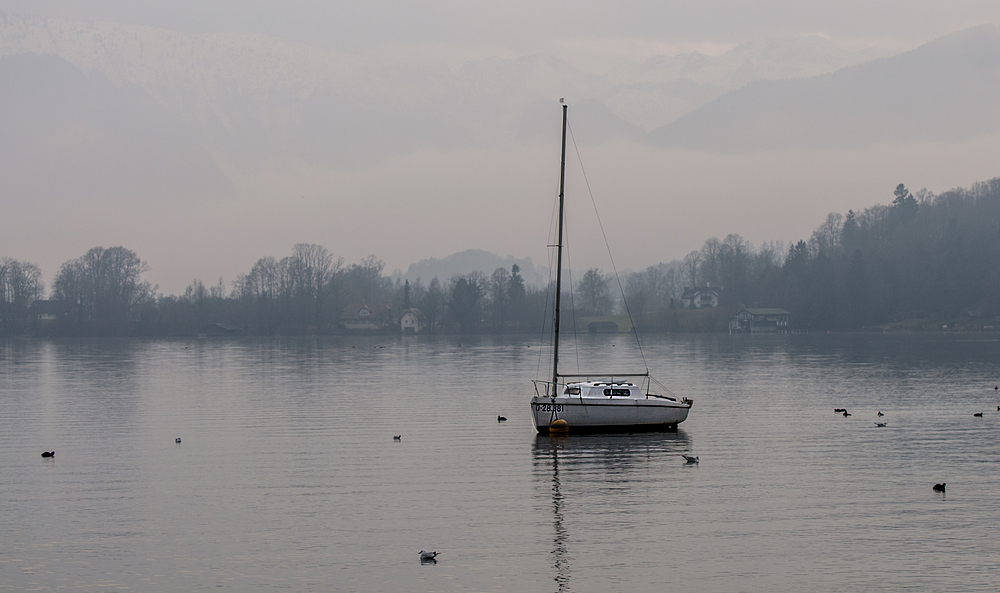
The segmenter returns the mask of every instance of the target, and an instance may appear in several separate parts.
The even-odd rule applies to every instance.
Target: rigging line
[[[589,180],[585,170],[580,152],[575,140],[571,125],[567,125],[570,137],[580,165],[582,174],[591,199],[602,235],[622,298],[637,344],[646,372],[649,372],[648,365],[639,339],[638,330],[634,322],[615,263],[599,213]]]
[[[543,311],[543,317],[540,332],[538,347],[538,358],[536,366],[536,378],[540,376],[545,341],[546,327],[548,317],[547,312]],[[545,307],[547,308],[549,304],[549,291],[546,289]],[[551,284],[551,279],[548,283]]]
[[[549,317],[549,303],[552,296],[554,261],[555,255],[551,249],[551,244],[547,242],[548,248],[548,278],[545,293],[545,305],[543,309],[543,317],[540,329],[538,356],[538,361],[536,367],[536,377],[539,376],[544,350],[545,339],[548,334],[547,326]],[[555,222],[557,217],[558,207],[558,198],[553,201],[552,211],[550,214],[550,230],[549,239],[555,235]]]
[[[571,258],[569,246],[570,240],[568,213],[567,211],[564,216],[564,241],[565,253],[567,261],[567,277],[569,286],[570,308],[573,324],[574,350],[576,361],[577,373],[580,373],[579,353],[580,349],[578,340],[577,323],[577,319],[575,313],[574,291],[573,287]]]

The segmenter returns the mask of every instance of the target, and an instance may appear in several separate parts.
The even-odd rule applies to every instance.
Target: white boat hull
[[[681,402],[670,399],[653,397],[640,399],[631,397],[615,398],[581,397],[566,396],[560,397],[534,396],[531,401],[531,411],[536,429],[541,433],[556,432],[618,432],[664,430],[675,430],[678,424],[686,420],[691,406],[687,401]],[[565,422],[551,426],[557,419]]]

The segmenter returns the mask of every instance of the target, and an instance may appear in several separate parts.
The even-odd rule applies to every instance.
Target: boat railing
[[[611,383],[619,383],[615,379],[641,377],[646,380],[641,381],[640,388],[646,398],[655,398],[688,404],[694,401],[688,398],[680,398],[661,383],[655,379],[648,373],[618,373],[614,374],[600,373],[559,374],[558,377],[564,379],[575,379],[592,380]],[[553,397],[558,394],[559,384],[552,389],[553,381],[541,380],[533,380],[536,396],[543,397]],[[661,393],[653,393],[654,385],[656,390]],[[565,381],[560,385],[566,385]]]
[[[602,380],[608,379],[611,380],[615,377],[650,377],[649,373],[615,373],[611,374],[607,373],[580,373],[578,374],[559,374],[558,377],[571,378],[594,378],[598,377]]]
[[[617,373],[613,374],[605,373],[558,374],[559,379],[577,379],[590,380],[611,383],[621,383],[615,379],[638,377],[645,377],[643,390],[649,397],[647,386],[650,379],[649,372],[646,373]],[[537,396],[552,397],[550,391],[560,396],[559,385],[566,385],[565,381],[556,385],[555,390],[552,390],[552,381],[540,380],[533,380]],[[540,393],[539,386],[543,386],[544,394]]]
[[[657,397],[669,399],[675,401],[679,401],[682,403],[690,403],[693,401],[688,398],[681,398],[672,392],[664,385],[652,377],[650,375],[646,392],[648,397]],[[652,393],[655,384],[656,390],[665,393],[670,395],[661,395]]]
[[[538,380],[532,380],[537,397],[554,397],[554,395],[550,395],[549,392],[552,385],[552,381]],[[540,385],[544,394],[539,391]]]

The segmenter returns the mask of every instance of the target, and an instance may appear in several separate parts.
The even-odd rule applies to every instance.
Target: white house
[[[419,333],[425,328],[424,317],[420,310],[416,308],[410,308],[403,311],[400,317],[400,329],[403,334],[414,334]]]
[[[705,287],[685,287],[681,300],[683,308],[713,308],[719,306],[719,297],[720,287],[703,286]]]

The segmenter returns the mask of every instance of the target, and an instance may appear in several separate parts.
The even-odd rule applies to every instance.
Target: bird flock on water
[[[937,483],[932,486],[932,491],[940,493],[946,493],[946,483]],[[850,417],[851,415],[846,408],[834,408],[834,412],[840,414],[845,417]],[[884,428],[888,426],[887,422],[876,420],[874,423],[876,428]],[[975,412],[972,416],[976,418],[984,418],[984,412]],[[876,416],[877,418],[881,418],[886,415],[879,409]],[[994,389],[996,391],[1000,390],[1000,386],[995,386]],[[1000,405],[997,406],[997,411],[1000,412]],[[683,455],[687,460],[688,456]]]
[[[429,551],[421,549],[419,553],[419,559],[422,564],[436,564],[439,551]],[[699,464],[699,457],[685,453],[680,455],[688,465]],[[935,483],[932,487],[933,491],[942,494],[946,492],[946,483]],[[845,417],[849,417],[853,415],[845,408],[834,408],[834,412],[840,414]],[[55,457],[56,451],[43,451],[40,457],[50,459]],[[888,427],[888,423],[883,421],[875,421],[875,427],[880,428]],[[507,421],[506,417],[498,414],[496,422],[501,423]],[[401,442],[402,434],[392,436],[394,442]],[[880,409],[875,416],[880,419],[886,415]],[[977,412],[972,415],[978,418],[984,417],[984,412]],[[174,442],[179,445],[182,441],[181,438],[177,437]],[[1000,386],[995,386],[993,390],[1000,390]],[[997,405],[997,411],[1000,412],[1000,405]]]

